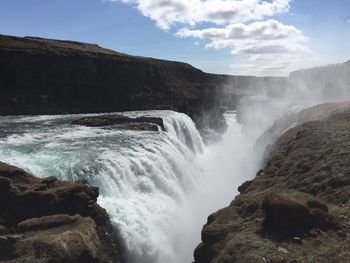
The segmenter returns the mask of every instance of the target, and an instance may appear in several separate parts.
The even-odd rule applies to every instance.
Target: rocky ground
[[[268,160],[264,169],[258,172],[256,178],[243,184],[239,189],[240,193],[229,206],[209,216],[207,224],[202,229],[202,243],[195,249],[195,263],[249,263],[253,262],[286,263],[343,263],[350,262],[350,203],[350,111],[344,108],[344,104],[332,105],[327,104],[310,110],[305,110],[298,118],[303,121],[297,126],[290,129],[281,136],[270,150]],[[319,116],[307,122],[307,116]],[[326,115],[319,114],[323,110]],[[333,111],[334,107],[339,110]]]
[[[64,182],[52,177],[41,179],[36,178],[22,170],[4,163],[0,163],[0,200],[1,204],[0,217],[0,262],[20,262],[27,263],[40,262],[95,263],[113,263],[121,262],[120,246],[106,211],[97,204],[98,188],[93,187],[80,183]]]

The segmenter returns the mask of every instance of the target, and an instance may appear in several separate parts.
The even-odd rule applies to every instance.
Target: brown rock
[[[327,206],[319,201],[312,199],[312,197],[306,194],[299,192],[285,192],[281,193],[275,193],[266,195],[262,203],[262,207],[265,211],[265,218],[264,225],[267,231],[271,231],[280,234],[293,234],[309,232],[311,228],[319,228],[323,230],[336,227],[336,224],[333,218],[329,215]]]
[[[314,107],[310,110],[305,110],[290,123],[285,123],[288,127],[296,121],[306,122],[287,131],[275,142],[267,153],[268,158],[264,167],[263,173],[258,173],[255,179],[244,184],[240,188],[241,194],[235,197],[229,206],[218,211],[210,217],[202,232],[202,244],[195,250],[195,263],[214,263],[289,262],[315,262],[320,263],[349,262],[350,241],[348,237],[350,212],[349,200],[350,194],[350,102],[324,104]],[[276,125],[271,132],[285,131],[286,127]],[[278,246],[286,249],[289,253],[278,253]],[[297,240],[293,240],[294,236],[302,239],[302,244]],[[307,122],[308,117],[314,121]]]
[[[34,218],[28,219],[19,223],[17,226],[18,231],[23,232],[40,230],[52,228],[59,227],[63,225],[71,224],[77,221],[78,217],[78,215],[72,216],[62,214],[60,215],[52,215],[38,218]]]
[[[101,262],[120,262],[120,246],[106,211],[97,205],[98,189],[84,184],[60,181],[53,177],[42,179],[37,178],[16,167],[9,165],[0,162],[0,198],[1,202],[0,219],[1,226],[0,231],[0,261],[12,260],[16,262]],[[23,233],[19,235],[16,231]]]

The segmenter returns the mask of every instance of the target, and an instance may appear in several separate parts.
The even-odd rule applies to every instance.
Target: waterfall
[[[71,120],[84,116],[79,115],[44,116],[32,117],[0,117],[1,128],[0,141],[0,160],[21,167],[39,177],[54,176],[64,180],[85,181],[100,188],[99,204],[107,210],[113,223],[118,227],[127,249],[127,255],[129,263],[156,263],[161,262],[178,263],[192,260],[190,255],[178,255],[183,248],[182,239],[188,235],[189,220],[183,213],[191,194],[197,191],[199,181],[203,174],[198,164],[198,158],[204,150],[203,142],[193,122],[187,115],[170,111],[123,112],[130,117],[142,115],[162,117],[167,132],[131,131],[121,131],[111,127],[95,128],[70,125]],[[192,246],[186,249],[193,250]]]
[[[234,197],[238,185],[254,176],[257,168],[252,147],[259,132],[255,134],[244,132],[242,125],[238,123],[235,112],[228,112],[224,115],[230,127],[221,141],[209,147],[204,146],[201,138],[193,122],[187,115],[171,111],[141,111],[137,112],[117,113],[133,117],[162,117],[166,131],[131,131],[119,130],[115,127],[87,127],[71,125],[72,121],[85,115],[35,116],[0,117],[0,161],[18,166],[39,177],[55,176],[64,180],[87,182],[100,188],[99,204],[107,210],[113,223],[117,226],[124,242],[128,263],[190,263],[193,259],[192,255],[196,245],[200,242],[200,231],[209,214],[229,204]]]

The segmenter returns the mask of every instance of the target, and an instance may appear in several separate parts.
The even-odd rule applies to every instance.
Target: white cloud
[[[234,74],[241,74],[264,75],[264,74],[271,75],[285,75],[291,70],[295,69],[300,63],[300,57],[306,58],[312,53],[307,46],[308,40],[301,31],[293,26],[285,25],[275,20],[270,19],[265,21],[259,21],[248,24],[238,23],[228,25],[224,27],[214,27],[202,29],[195,29],[183,28],[176,33],[176,36],[183,38],[191,38],[205,40],[209,41],[204,47],[216,49],[230,48],[233,55],[243,56],[252,63],[234,64],[232,68]]]
[[[187,28],[184,28],[177,32],[177,35],[181,37],[191,37],[203,39],[207,38],[212,39],[223,39],[242,40],[247,39],[266,40],[270,40],[283,39],[292,36],[301,40],[305,40],[305,37],[303,36],[301,31],[292,26],[285,25],[275,20],[270,19],[270,20],[252,23],[247,25],[242,23],[231,24],[223,28],[208,28],[201,30],[191,30]]]
[[[270,1],[254,0],[111,0],[109,1],[120,2],[133,5],[145,16],[156,22],[157,26],[163,29],[168,29],[175,24],[185,24],[193,26],[202,22],[207,22],[220,25],[232,23],[243,22],[254,20],[260,20],[267,16],[271,16],[289,11],[291,0],[274,0]]]
[[[174,34],[181,38],[192,38],[198,40],[202,40],[206,42],[205,48],[221,49],[230,48],[232,55],[245,58],[249,63],[233,64],[230,68],[244,70],[248,72],[267,72],[280,71],[286,73],[300,57],[305,57],[310,51],[307,46],[307,40],[302,31],[293,26],[283,24],[273,19],[264,20],[268,17],[275,16],[279,14],[289,12],[291,0],[109,0],[134,6],[145,16],[154,21],[159,28],[167,30],[184,26]],[[199,46],[199,42],[195,41],[195,46]],[[203,25],[209,25],[205,29]]]
[[[180,30],[175,34],[179,37],[188,38],[206,39],[210,41],[205,48],[223,49],[221,48],[232,48],[232,54],[238,55],[241,54],[252,55],[256,57],[260,55],[259,60],[270,60],[274,58],[274,56],[265,56],[275,54],[285,55],[287,54],[296,56],[296,55],[310,52],[308,48],[306,47],[307,39],[300,30],[292,26],[285,25],[275,20],[269,20],[265,21],[260,21],[249,24],[238,23],[219,28],[208,28],[200,30],[193,30],[186,28]]]

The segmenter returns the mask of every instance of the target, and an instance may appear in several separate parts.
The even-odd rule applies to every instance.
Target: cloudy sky
[[[101,46],[132,54],[187,62],[207,72],[243,75],[286,75],[293,70],[306,67],[343,62],[350,59],[350,0],[49,0],[0,0],[0,34],[23,36],[37,36],[97,43]]]

